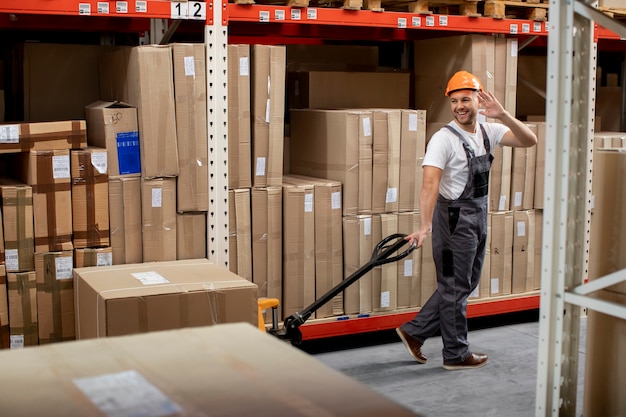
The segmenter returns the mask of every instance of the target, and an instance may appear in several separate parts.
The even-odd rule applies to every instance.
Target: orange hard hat
[[[480,82],[476,76],[466,71],[458,71],[449,80],[446,88],[445,95],[448,96],[454,91],[467,89],[479,91],[483,90],[482,86]]]

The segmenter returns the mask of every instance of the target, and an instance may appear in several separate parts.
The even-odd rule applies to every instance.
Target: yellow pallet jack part
[[[266,331],[264,316],[264,311],[271,308],[277,308],[279,304],[279,300],[275,298],[262,297],[258,299],[258,328],[264,332]]]

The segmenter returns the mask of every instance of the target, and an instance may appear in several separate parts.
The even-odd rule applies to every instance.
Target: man
[[[413,357],[420,363],[426,363],[427,359],[421,351],[422,343],[440,329],[443,341],[443,368],[450,370],[483,367],[487,361],[487,355],[470,351],[467,339],[467,326],[466,309],[468,296],[478,285],[486,248],[488,201],[488,179],[495,146],[531,147],[537,143],[536,135],[524,124],[506,111],[491,92],[485,92],[476,76],[466,71],[459,71],[450,78],[445,93],[449,98],[454,120],[434,134],[428,144],[423,164],[423,185],[419,194],[421,225],[419,230],[406,237],[412,245],[415,240],[419,248],[432,230],[433,257],[437,275],[437,289],[415,317],[395,330]],[[477,117],[479,113],[489,118],[497,119],[502,123],[477,123]]]

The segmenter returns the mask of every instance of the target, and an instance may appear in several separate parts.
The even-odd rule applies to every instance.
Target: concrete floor
[[[424,417],[485,417],[489,416],[508,417],[534,417],[539,323],[537,310],[522,313],[470,320],[470,330],[469,339],[472,350],[488,354],[489,362],[485,367],[473,370],[449,371],[442,368],[441,348],[442,344],[440,336],[436,336],[426,341],[422,350],[429,359],[427,364],[421,365],[414,361],[393,330],[321,340],[305,341],[301,348],[329,366],[363,383],[379,393]],[[581,322],[581,331],[578,380],[577,416],[581,416],[584,380],[586,317]]]

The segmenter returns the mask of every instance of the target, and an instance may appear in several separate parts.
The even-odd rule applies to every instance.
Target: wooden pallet
[[[617,20],[622,20],[626,19],[626,9],[616,8],[598,7],[598,11],[599,10],[608,16]]]
[[[547,13],[549,6],[547,3],[541,3],[536,0],[532,1],[491,0],[485,0],[483,13],[485,17],[490,17],[498,19],[511,18],[527,19],[537,21],[547,21]]]

